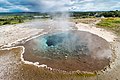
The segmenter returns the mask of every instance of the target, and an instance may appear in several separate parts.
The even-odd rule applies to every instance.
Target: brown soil
[[[31,53],[25,53],[24,55],[24,59],[28,61],[37,62],[41,63],[39,64],[45,64],[49,66],[47,67],[50,67],[54,69],[57,69],[67,71],[74,71],[78,70],[83,71],[88,71],[88,72],[100,70],[104,69],[105,66],[109,65],[109,59],[95,59],[89,56],[87,56],[81,55],[79,59],[74,58],[62,59],[56,59],[58,60],[54,59],[50,60],[52,59],[43,59],[42,57],[34,55]]]
[[[90,74],[79,73],[75,73],[71,74],[60,72],[55,71],[51,71],[47,69],[43,68],[38,68],[38,67],[33,65],[25,64],[22,62],[21,61],[20,57],[22,50],[23,52],[22,48],[12,48],[14,49],[6,50],[0,50],[0,80],[80,80],[85,78],[85,80],[91,80],[96,79],[96,74],[92,73],[94,74],[90,73],[92,74],[88,73]],[[87,76],[90,79],[86,79]]]

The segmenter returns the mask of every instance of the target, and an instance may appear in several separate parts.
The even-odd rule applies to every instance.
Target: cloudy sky
[[[116,10],[120,10],[120,0],[0,0],[0,12],[42,12],[57,11],[105,11]]]

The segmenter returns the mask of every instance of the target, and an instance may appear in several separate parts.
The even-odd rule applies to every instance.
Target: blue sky
[[[0,12],[45,12],[54,11],[52,12],[57,11],[105,11],[116,10],[120,10],[120,0],[0,0]]]

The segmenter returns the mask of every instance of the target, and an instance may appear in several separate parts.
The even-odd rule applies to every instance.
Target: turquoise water
[[[65,32],[61,32],[49,34],[43,35],[27,42],[26,44],[25,42],[25,46],[28,50],[28,52],[30,52],[36,55],[42,56],[42,57],[54,59],[55,57],[55,59],[59,57],[60,58],[62,58],[66,56],[69,57],[74,57],[78,55],[84,54],[85,55],[92,55],[90,54],[94,51],[91,51],[95,49],[109,48],[109,44],[103,39],[97,36],[86,32],[74,31],[67,31]],[[102,44],[98,41],[101,40]],[[105,46],[103,45],[105,42]],[[99,51],[98,49],[97,51]],[[28,47],[30,48],[27,48]]]
[[[23,45],[25,48],[25,52],[23,56],[25,60],[32,62],[38,62],[41,64],[45,64],[52,68],[57,69],[68,71],[77,71],[75,70],[88,71],[100,70],[102,69],[107,65],[109,64],[109,60],[108,56],[111,55],[110,50],[110,46],[108,42],[102,38],[90,33],[81,31],[76,31],[75,30],[71,31],[59,32],[54,33],[46,34],[30,40],[28,41],[24,44]],[[95,66],[97,65],[102,65],[100,66]],[[101,57],[102,55],[102,59]],[[99,58],[100,56],[100,60]]]
[[[47,57],[51,58],[55,57],[53,58],[59,57],[70,56],[74,56],[78,55],[82,53],[82,54],[86,53],[84,54],[90,54],[88,53],[89,51],[89,50],[87,46],[87,43],[82,41],[80,40],[83,40],[79,37],[80,36],[73,33],[66,33],[62,32],[64,33],[60,33],[49,35],[45,35],[41,37],[38,37],[36,41],[37,45],[36,45],[38,49],[36,50],[39,52],[35,53],[44,56],[42,57]]]

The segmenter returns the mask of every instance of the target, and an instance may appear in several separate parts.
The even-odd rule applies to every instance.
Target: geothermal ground
[[[1,26],[0,29],[0,44],[1,48],[0,53],[0,80],[52,80],[102,80],[116,80],[120,78],[119,76],[117,76],[120,72],[120,42],[119,37],[117,37],[112,33],[100,28],[96,28],[94,24],[85,24],[81,23],[75,24],[71,22],[67,23],[67,25],[60,21],[59,24],[63,24],[63,27],[59,28],[58,23],[58,22],[54,21],[50,20],[42,21],[35,20],[30,22],[15,25],[11,25]],[[43,53],[43,54],[37,54],[38,52],[34,52],[34,50],[37,51],[34,48],[38,43],[36,43],[36,39],[39,42],[39,38],[46,39],[45,34],[49,37],[51,36],[49,35],[54,33],[61,32],[65,32],[69,30],[75,30],[71,33],[76,33],[80,35],[82,34],[82,32],[90,33],[96,38],[92,38],[92,47],[89,47],[88,50],[79,48],[76,52],[76,55],[79,55],[80,57],[76,56],[72,54],[77,48],[73,48],[77,45],[73,45],[78,41],[78,46],[80,46],[79,44],[88,42],[88,36],[84,35],[85,40],[81,40],[85,42],[80,42],[79,38],[78,38],[74,41],[72,37],[68,38],[66,38],[73,42],[71,42],[71,46],[70,48],[70,43],[66,44],[68,50],[65,54],[58,56],[58,53],[53,55],[57,57],[50,56],[54,54],[49,55],[43,55],[45,54],[43,52],[48,54],[48,48],[56,48],[56,45],[59,49],[59,46],[66,46],[61,41],[65,42],[66,40],[67,39],[58,41],[60,40],[59,39],[49,43],[49,41],[44,42],[42,43],[47,43],[47,49],[40,48],[40,51],[44,51],[39,53]],[[107,52],[107,56],[105,51],[102,52],[102,56],[99,55],[99,48],[100,49],[102,50],[106,48],[112,50]],[[29,55],[28,55],[30,50],[31,50],[34,49],[31,54]],[[76,71],[77,69],[77,72],[63,72],[66,71]],[[64,26],[68,25],[69,26],[71,27],[64,28]],[[43,67],[47,67],[50,69],[44,68],[40,68]],[[80,68],[79,67],[80,65],[84,66]],[[81,71],[88,71],[86,72],[79,72]],[[46,44],[40,44],[44,46]],[[108,54],[108,52],[111,52],[111,54]],[[58,70],[52,70],[54,69],[60,69]],[[96,51],[96,52],[92,52],[90,51]],[[98,53],[98,54],[95,54],[97,51]],[[39,63],[41,65],[38,65],[38,61]],[[63,70],[64,71],[59,71],[59,70]],[[76,37],[80,37],[82,36],[78,36]],[[94,57],[90,56],[94,55]],[[69,64],[69,66],[67,65],[65,64]],[[63,67],[59,66],[62,65]],[[55,43],[52,42],[57,42]],[[56,51],[55,49],[54,52]],[[85,54],[88,53],[87,55]],[[35,63],[32,62],[37,62]]]
[[[23,55],[24,60],[32,62],[39,62],[40,65],[44,64],[51,68],[66,71],[78,71],[76,70],[85,71],[94,71],[101,70],[108,65],[109,65],[110,61],[109,59],[112,55],[112,50],[110,50],[110,44],[102,38],[92,34],[91,33],[77,30],[71,30],[67,31],[63,31],[52,33],[46,34],[36,38],[32,39],[28,41],[22,45],[22,44],[19,46],[24,46],[25,48],[25,52]]]

